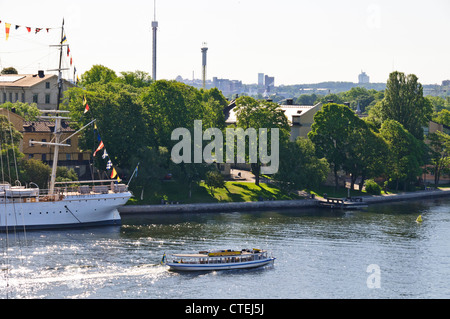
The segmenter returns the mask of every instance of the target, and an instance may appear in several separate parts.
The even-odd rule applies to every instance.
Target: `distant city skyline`
[[[450,2],[446,0],[417,1],[357,0],[330,1],[258,0],[165,0],[156,2],[158,27],[158,79],[193,78],[202,78],[202,42],[208,42],[207,79],[219,78],[239,80],[246,84],[258,84],[258,73],[268,74],[276,79],[276,86],[331,81],[357,82],[361,69],[368,74],[371,83],[386,82],[390,72],[397,70],[407,74],[415,73],[422,84],[438,84],[450,78],[450,45],[445,37],[450,28]],[[153,1],[130,0],[126,2],[112,0],[107,2],[80,0],[7,1],[0,0],[0,64],[1,68],[14,66],[22,73],[33,73],[40,69],[54,69],[58,56],[56,49],[48,46],[58,42],[60,29],[26,33],[24,26],[59,28],[63,18],[74,64],[79,76],[96,64],[101,64],[117,72],[141,70],[152,75],[152,40],[151,23],[154,18]],[[5,22],[21,26],[17,31],[12,26],[9,39],[5,41]]]

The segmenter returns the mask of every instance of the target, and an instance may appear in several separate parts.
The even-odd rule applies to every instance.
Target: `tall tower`
[[[158,23],[156,20],[156,0],[154,2],[154,19],[152,22],[153,43],[152,50],[152,77],[153,81],[156,81],[156,64],[157,44],[157,33]]]
[[[205,89],[206,85],[206,74],[207,56],[207,52],[208,48],[206,43],[204,41],[203,46],[201,49],[202,55],[202,75],[203,85],[203,89]]]

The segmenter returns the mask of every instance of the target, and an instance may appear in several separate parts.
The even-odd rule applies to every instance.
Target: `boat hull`
[[[166,265],[170,267],[170,270],[179,271],[214,271],[219,270],[242,269],[246,269],[260,267],[268,265],[274,262],[275,258],[266,258],[266,259],[244,262],[239,263],[207,264],[199,264],[177,263],[166,263]]]
[[[0,204],[0,232],[11,229],[20,230],[62,228],[107,225],[121,225],[121,218],[117,208],[125,204],[132,195],[128,192],[112,194],[81,195],[67,196],[59,201],[19,203],[8,202]]]

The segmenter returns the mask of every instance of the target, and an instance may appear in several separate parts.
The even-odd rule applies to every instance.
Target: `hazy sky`
[[[307,1],[299,0],[156,0],[156,17],[159,23],[158,36],[158,58],[157,79],[173,79],[180,74],[184,78],[201,78],[201,46],[206,41],[208,48],[207,79],[215,77],[241,80],[245,83],[256,83],[258,72],[275,77],[275,85],[307,83],[326,81],[356,81],[361,69],[369,75],[371,82],[385,82],[392,70],[416,74],[422,84],[439,83],[450,78],[450,0],[409,1],[391,0],[342,0],[338,1],[324,0]],[[153,0],[108,0],[32,0],[0,0],[0,67],[15,66],[20,73],[33,73],[40,69],[51,69],[57,66],[58,52],[50,44],[57,44],[61,29],[56,29],[35,34],[34,27],[60,27],[63,17],[74,66],[80,75],[95,64],[101,64],[118,72],[141,70],[151,73],[151,22],[153,18]],[[5,41],[5,22],[12,23],[9,40]],[[34,29],[30,34],[25,30],[26,25]],[[69,65],[67,58],[63,64]],[[21,26],[17,31],[15,25]]]

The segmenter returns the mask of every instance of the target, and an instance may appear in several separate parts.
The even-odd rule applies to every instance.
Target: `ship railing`
[[[124,184],[119,184],[115,183],[110,180],[95,180],[93,181],[79,181],[57,182],[55,183],[56,187],[54,189],[52,194],[49,189],[39,189],[39,198],[42,200],[60,200],[66,196],[83,196],[103,194],[118,193],[128,192],[128,186]]]

